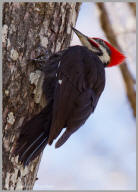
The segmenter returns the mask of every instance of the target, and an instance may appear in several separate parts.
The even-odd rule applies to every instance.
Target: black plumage
[[[96,54],[91,51],[87,48],[82,46],[73,46],[65,50],[52,55],[47,61],[43,60],[44,64],[44,68],[45,78],[43,85],[43,91],[46,97],[47,103],[46,107],[37,115],[21,127],[21,133],[17,142],[15,153],[17,155],[19,155],[19,159],[25,166],[38,155],[42,152],[46,144],[52,144],[53,140],[57,138],[63,128],[67,128],[63,134],[56,143],[56,147],[61,147],[71,135],[73,133],[83,125],[91,113],[94,111],[100,96],[104,88],[105,84],[105,70],[103,64]]]

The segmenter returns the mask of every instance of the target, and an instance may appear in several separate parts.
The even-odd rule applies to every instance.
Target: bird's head
[[[90,38],[86,36],[74,28],[72,27],[73,30],[79,38],[82,44],[82,45],[86,47],[97,55],[104,65],[105,67],[109,67],[114,66],[120,64],[124,61],[125,57],[122,53],[121,53],[109,43],[106,41],[102,39],[98,38]]]

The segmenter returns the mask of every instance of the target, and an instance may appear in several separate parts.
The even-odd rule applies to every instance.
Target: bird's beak
[[[91,38],[91,39],[80,32],[74,28],[72,27],[73,30],[79,38],[80,42],[81,40],[82,45],[86,47],[91,50],[94,48],[94,49],[98,47],[98,46],[94,39]]]
[[[83,34],[73,27],[72,28],[72,29],[76,34],[83,45],[85,46],[86,42],[88,42],[88,37]]]

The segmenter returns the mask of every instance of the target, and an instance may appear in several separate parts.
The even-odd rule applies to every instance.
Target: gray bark
[[[42,108],[39,102],[35,103],[34,96],[33,94],[37,84],[36,76],[40,74],[38,70],[35,74],[36,67],[29,60],[38,56],[41,53],[42,47],[48,51],[57,52],[69,46],[71,38],[71,25],[74,26],[79,11],[80,3],[25,3],[3,3],[3,33],[2,37],[3,55],[3,126],[3,176],[2,174],[3,182],[3,190],[15,190],[19,189],[24,190],[32,189],[35,181],[41,157],[37,158],[25,168],[18,162],[18,158],[12,155],[12,151],[16,143],[16,140],[20,132],[19,128],[23,122],[28,120],[35,114],[39,112]]]

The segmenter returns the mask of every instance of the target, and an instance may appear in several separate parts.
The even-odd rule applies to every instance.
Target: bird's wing
[[[88,117],[94,110],[98,100],[99,96],[98,97],[92,86],[96,84],[97,78],[97,68],[95,64],[95,59],[91,53],[91,52],[86,49],[81,52],[82,47],[79,50],[77,46],[77,49],[69,50],[62,59],[59,63],[59,67],[57,77],[57,83],[55,91],[53,110],[53,116],[48,142],[51,145],[53,141],[59,135],[63,128],[67,128],[65,132],[55,147],[58,147],[62,145],[74,131],[75,131],[85,122]],[[93,62],[94,59],[94,64]]]
[[[55,91],[55,94],[53,108],[52,122],[50,130],[49,138],[48,143],[51,144],[52,144],[53,140],[58,136],[64,127],[66,127],[66,123],[70,113],[71,113],[74,100],[76,100],[80,93],[78,91],[71,83],[68,79],[67,77],[62,74],[62,79],[58,80]]]
[[[56,144],[56,147],[59,147],[64,144],[69,137],[83,125],[89,116],[94,110],[97,102],[97,97],[92,89],[87,89],[86,91],[82,93],[74,100],[72,108],[67,120],[66,125],[66,129],[62,136],[59,139]]]

